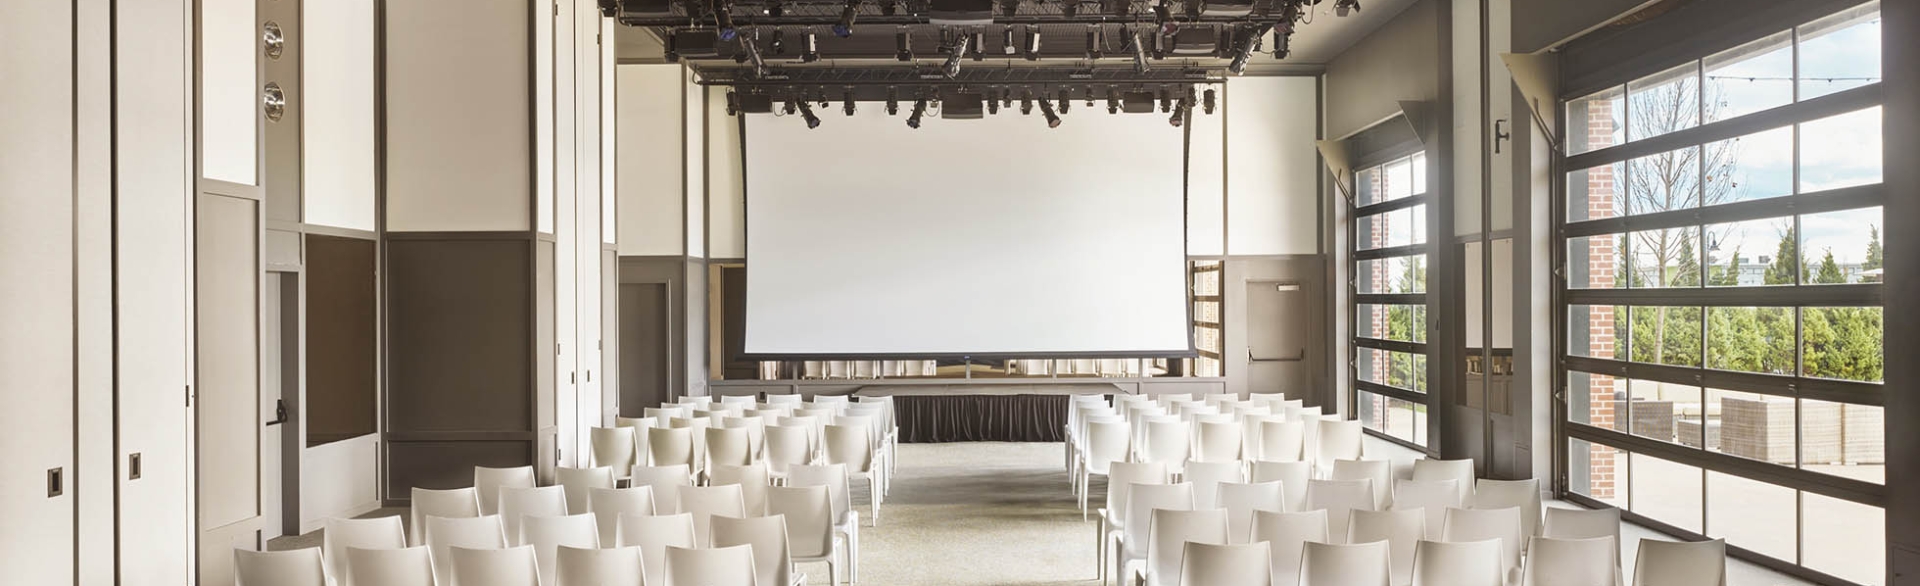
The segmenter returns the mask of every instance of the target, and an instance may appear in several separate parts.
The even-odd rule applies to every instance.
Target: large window
[[[1421,151],[1361,169],[1354,175],[1355,196],[1351,212],[1352,256],[1354,260],[1352,320],[1353,381],[1357,417],[1372,433],[1420,446],[1427,444],[1428,376],[1427,360],[1428,286],[1428,207],[1426,157]]]
[[[1888,195],[1881,183],[1878,5],[1867,4],[1567,102],[1562,296],[1567,488],[1577,500],[1614,505],[1675,531],[1724,538],[1745,552],[1784,562],[1823,582],[1884,583],[1884,466],[1881,206]]]

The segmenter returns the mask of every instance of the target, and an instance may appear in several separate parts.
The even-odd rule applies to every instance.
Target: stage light
[[[1030,115],[1033,107],[1033,99],[1030,91],[1023,94],[1020,100],[1020,113],[1023,115]]]
[[[772,17],[777,18],[784,16],[784,7],[779,1],[775,0],[768,3],[765,9],[765,14]]]
[[[807,63],[816,62],[820,58],[817,47],[817,36],[813,29],[809,27],[804,31],[801,61]]]
[[[1165,86],[1158,89],[1158,98],[1161,112],[1164,113],[1171,111],[1172,103],[1172,99],[1169,91]]]
[[[776,28],[771,36],[770,47],[775,55],[783,55],[786,51],[785,47],[784,30]]]
[[[1039,29],[1034,25],[1027,25],[1026,30],[1026,40],[1024,48],[1024,58],[1030,61],[1034,61],[1039,59],[1041,47],[1041,39]]]
[[[677,50],[677,43],[678,33],[670,32],[666,36],[664,43],[664,56],[665,60],[671,63],[680,61],[680,56]]]
[[[754,77],[765,77],[768,69],[763,57],[760,52],[752,35],[748,35],[740,37],[740,42],[745,54],[752,65],[752,73]]]
[[[1229,71],[1237,75],[1243,74],[1253,54],[1258,48],[1261,38],[1273,28],[1273,24],[1262,24],[1241,35],[1233,56],[1228,67]]]
[[[783,105],[783,115],[794,115],[798,108],[798,102],[792,98],[788,98]]]
[[[847,0],[838,21],[832,26],[832,30],[836,36],[843,38],[851,37],[853,31],[852,27],[854,24],[857,16],[859,5],[859,0]]]
[[[729,90],[726,94],[726,114],[731,117],[738,114],[738,99],[735,92]]]
[[[1014,55],[1019,51],[1016,42],[1014,29],[1011,25],[1004,27],[1002,34],[1003,47],[1002,52],[1006,55]]]
[[[907,62],[915,60],[911,45],[911,33],[904,27],[896,33],[896,43],[897,49],[896,58],[898,61]]]
[[[969,51],[971,58],[976,61],[980,61],[984,59],[984,49],[985,41],[983,32],[976,31],[971,34],[971,43],[966,47]]]
[[[736,39],[738,35],[738,30],[734,23],[730,13],[732,5],[729,1],[728,3],[722,5],[715,11],[715,15],[718,27],[718,36],[721,41],[732,41]]]
[[[893,87],[888,87],[887,92],[885,111],[890,116],[897,115],[898,111],[898,102],[897,89]]]
[[[1203,93],[1203,108],[1205,113],[1210,115],[1214,113],[1216,108],[1216,90],[1209,88]]]
[[[1146,73],[1150,70],[1145,49],[1141,42],[1141,38],[1138,31],[1128,31],[1127,44],[1132,54],[1134,71],[1137,73]]]
[[[1293,31],[1291,23],[1276,28],[1274,35],[1275,44],[1272,50],[1272,54],[1275,59],[1286,59],[1290,54],[1290,42]]]
[[[1058,100],[1058,112],[1062,114],[1067,113],[1070,109],[1071,104],[1068,90],[1064,89],[1059,91]]]
[[[1168,0],[1162,0],[1154,6],[1153,11],[1156,24],[1160,34],[1165,35],[1172,35],[1178,31],[1178,26],[1171,18],[1171,13]]]
[[[1362,9],[1358,0],[1338,0],[1335,6],[1336,14],[1341,17],[1346,17],[1352,12],[1357,12]]]
[[[955,44],[949,48],[948,54],[942,66],[942,73],[949,78],[955,78],[959,73],[962,56],[966,52],[971,40],[968,35],[959,35]]]
[[[927,100],[924,98],[920,98],[916,102],[912,112],[905,122],[911,128],[918,129],[921,125],[921,121],[927,107]]]
[[[999,100],[988,98],[985,103],[988,114],[997,115],[998,112],[1001,106],[1001,102]]]
[[[1102,36],[1102,30],[1098,25],[1094,25],[1086,34],[1086,58],[1090,60],[1097,60],[1103,57],[1102,48],[1103,41]]]
[[[845,115],[850,116],[854,115],[856,111],[856,104],[853,89],[850,87],[845,89],[843,96],[843,108]]]
[[[1109,88],[1107,100],[1107,108],[1110,114],[1118,114],[1120,107],[1120,97],[1117,89]]]
[[[890,0],[881,2],[881,14],[884,16],[894,16],[897,12],[897,3]]]
[[[1042,112],[1046,119],[1049,128],[1057,128],[1063,122],[1059,116],[1046,100],[1041,100],[1040,105]]]
[[[809,129],[817,128],[820,125],[821,121],[814,113],[810,105],[803,101],[798,103],[800,113]]]
[[[1185,108],[1176,108],[1169,118],[1169,124],[1174,127],[1182,127],[1184,119]]]
[[[1019,0],[1005,0],[1001,3],[1003,16],[1010,17],[1014,16],[1017,14],[1019,6]],[[1010,50],[1008,54],[1012,54]]]

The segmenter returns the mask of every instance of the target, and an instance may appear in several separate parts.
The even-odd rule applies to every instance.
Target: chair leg
[[[1101,580],[1104,586],[1106,574],[1105,570],[1106,558],[1106,521],[1104,515],[1098,524],[1096,540],[1097,544],[1096,550],[1097,554],[1096,572],[1097,578]]]
[[[873,526],[877,527],[879,522],[879,513],[882,489],[878,473],[869,478],[870,490],[871,493],[870,502],[872,521]]]
[[[858,525],[857,520],[852,524],[852,528],[849,533],[849,555],[850,557],[848,574],[849,578],[849,584],[856,584],[858,579],[858,571],[860,566],[858,558],[859,546]]]

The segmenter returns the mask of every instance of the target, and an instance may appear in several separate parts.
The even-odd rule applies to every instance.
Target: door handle
[[[1301,362],[1306,360],[1306,350],[1304,347],[1299,349],[1295,357],[1258,358],[1253,355],[1252,348],[1248,347],[1248,358],[1249,362]]]
[[[289,422],[289,416],[284,399],[276,399],[275,414],[275,419],[264,424],[267,426],[273,426]]]

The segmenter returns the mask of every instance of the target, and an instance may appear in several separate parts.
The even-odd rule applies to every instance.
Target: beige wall
[[[1329,138],[1344,137],[1398,113],[1400,100],[1438,101],[1448,40],[1445,34],[1449,17],[1447,0],[1420,0],[1329,63],[1326,72],[1326,131]]]

